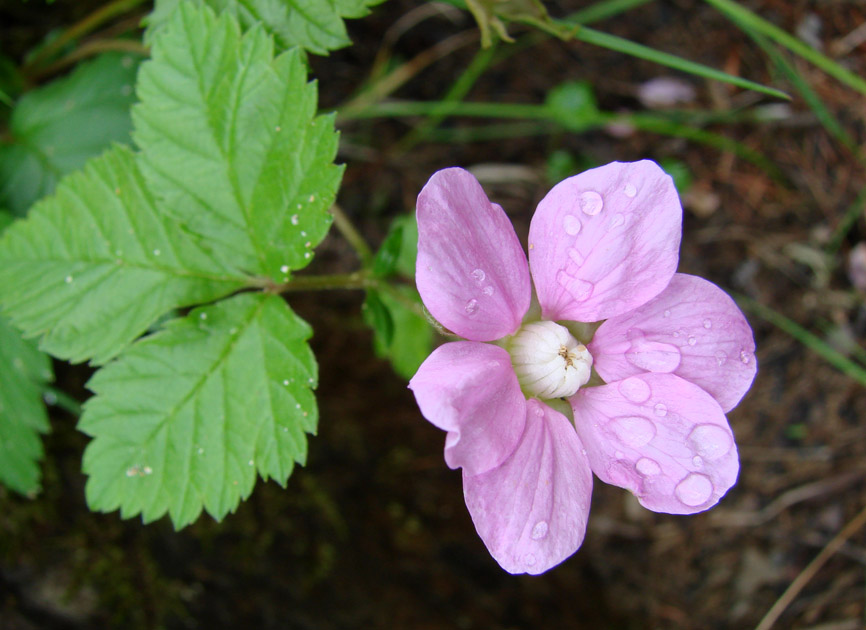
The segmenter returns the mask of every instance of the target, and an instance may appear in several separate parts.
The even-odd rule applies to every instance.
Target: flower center
[[[589,381],[593,359],[586,347],[575,339],[565,327],[550,321],[539,321],[524,325],[511,340],[507,348],[511,356],[512,364],[523,391],[530,396],[546,399],[565,397],[573,395],[578,389]]]

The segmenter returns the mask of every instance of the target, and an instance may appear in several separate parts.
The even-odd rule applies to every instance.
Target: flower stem
[[[336,227],[353,248],[360,259],[363,266],[367,267],[372,263],[373,257],[372,251],[364,239],[348,217],[337,204],[332,204],[330,211],[334,218],[334,223]]]
[[[334,274],[315,276],[296,276],[286,283],[273,285],[268,289],[275,293],[282,293],[303,291],[336,290],[366,289],[377,283],[365,269],[345,274]]]
[[[139,5],[143,4],[146,0],[114,0],[95,11],[67,29],[43,48],[26,64],[22,70],[24,74],[29,76],[41,65],[74,40],[91,32],[106,22],[117,16],[127,12]]]

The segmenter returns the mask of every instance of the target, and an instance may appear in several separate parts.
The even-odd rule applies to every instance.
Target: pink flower
[[[490,202],[473,175],[456,167],[436,172],[419,195],[417,209],[419,235],[416,284],[426,307],[441,324],[466,340],[444,343],[427,358],[409,384],[426,419],[446,432],[445,459],[450,468],[462,468],[465,501],[477,530],[492,556],[507,572],[540,574],[576,552],[585,535],[593,476],[631,491],[649,510],[677,514],[695,513],[712,507],[736,481],[740,461],[725,413],[737,405],[757,373],[752,331],[736,304],[720,288],[698,277],[676,273],[683,213],[672,180],[653,161],[609,164],[559,182],[538,205],[529,231],[529,264],[503,208]]]

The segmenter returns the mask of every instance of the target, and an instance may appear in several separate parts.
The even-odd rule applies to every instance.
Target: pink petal
[[[510,456],[523,433],[526,410],[526,399],[521,391],[507,352],[500,347],[482,343],[461,341],[443,344],[425,360],[409,383],[421,411],[426,419],[439,428],[447,431],[445,451],[446,464],[453,469],[461,467],[470,474],[478,474],[496,467]]]
[[[654,162],[646,160],[632,163],[614,162],[567,179],[556,185],[540,203],[532,220],[529,235],[529,260],[544,319],[593,322],[619,315],[633,309],[659,294],[667,285],[677,266],[682,227],[682,209],[672,179]]]
[[[654,299],[633,311],[606,321],[598,329],[588,347],[594,359],[594,368],[607,383],[645,372],[671,372],[699,386],[712,395],[726,412],[736,406],[750,387],[756,373],[755,345],[751,328],[739,308],[727,294],[709,281],[695,276],[676,273],[667,288]]]
[[[605,482],[628,489],[636,496],[642,505],[653,511],[678,514],[694,513],[708,509],[718,501],[736,481],[739,465],[737,450],[731,430],[719,404],[702,389],[672,374],[645,374],[607,385],[582,389],[570,399],[575,415],[575,427],[586,449],[592,471]]]
[[[466,503],[478,532],[494,559],[508,572],[539,574],[557,565],[576,551],[584,539],[592,489],[592,476],[580,440],[569,421],[561,414],[534,399],[527,401],[526,428],[521,441],[510,458],[499,467],[481,475],[472,476],[464,470],[464,492]]]
[[[516,332],[528,308],[531,295],[530,279],[525,255],[509,220],[500,206],[490,202],[474,176],[461,168],[450,168],[435,172],[418,196],[417,215],[419,233],[416,281],[419,292],[426,307],[435,318],[454,333],[473,341],[492,341]]]

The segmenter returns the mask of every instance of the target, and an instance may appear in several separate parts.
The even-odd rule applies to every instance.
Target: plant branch
[[[330,211],[334,218],[334,223],[337,229],[355,250],[364,267],[369,266],[373,259],[372,251],[364,239],[348,217],[337,204],[333,204]]]

